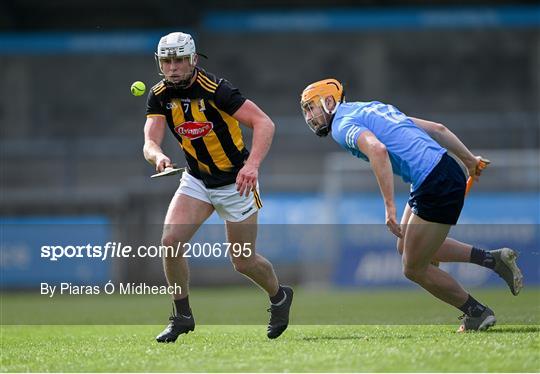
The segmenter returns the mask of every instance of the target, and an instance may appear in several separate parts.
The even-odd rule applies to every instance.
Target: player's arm
[[[394,198],[394,187],[392,167],[386,147],[371,131],[368,130],[361,133],[357,140],[358,148],[369,158],[372,169],[376,177],[384,201],[386,213],[386,224],[392,233],[398,237],[402,237],[401,229],[397,221],[396,214],[396,210]]]
[[[233,115],[239,122],[253,129],[253,137],[251,151],[250,155],[246,161],[244,167],[239,171],[236,182],[237,189],[241,195],[245,194],[247,196],[252,189],[256,186],[258,178],[258,170],[262,162],[266,156],[271,145],[275,129],[274,123],[256,104],[247,99]]]
[[[477,167],[481,158],[480,156],[475,156],[461,141],[452,131],[442,124],[430,121],[412,117],[410,117],[416,125],[428,133],[435,141],[458,157],[464,164],[468,170],[470,175],[478,177],[482,171]]]
[[[144,130],[144,141],[143,152],[145,159],[156,167],[156,171],[159,172],[163,171],[167,167],[172,166],[172,161],[162,152],[161,145],[164,137],[166,125],[165,121],[166,121],[165,117],[160,115],[156,115],[154,116],[148,116],[145,123]]]

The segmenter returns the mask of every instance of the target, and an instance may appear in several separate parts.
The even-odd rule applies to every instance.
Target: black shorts
[[[466,177],[458,163],[445,152],[439,162],[416,191],[411,192],[408,203],[413,213],[426,221],[454,225],[457,223],[460,214],[464,203],[466,184]]]

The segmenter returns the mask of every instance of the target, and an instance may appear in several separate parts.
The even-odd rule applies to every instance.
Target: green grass
[[[193,307],[198,323],[195,333],[182,336],[176,344],[156,344],[153,337],[164,327],[168,310],[167,298],[118,296],[82,298],[59,298],[56,302],[44,304],[50,309],[44,311],[36,308],[44,299],[28,294],[2,294],[2,313],[0,370],[15,372],[30,371],[79,372],[161,372],[174,371],[207,372],[354,372],[360,371],[381,372],[540,372],[540,289],[525,289],[519,297],[511,297],[507,290],[480,290],[473,292],[478,298],[487,302],[497,313],[498,325],[486,332],[462,334],[455,333],[459,312],[437,301],[423,292],[415,290],[356,292],[340,292],[297,290],[293,313],[293,324],[281,338],[272,341],[265,338],[266,300],[256,289],[242,289],[192,290]],[[94,324],[105,320],[107,313],[120,309],[108,315],[116,322],[124,315],[125,324],[140,320],[151,324],[129,325],[65,325],[78,322],[74,315],[93,303],[94,320],[83,317]],[[19,310],[19,320],[28,324],[31,315],[36,317],[44,313],[58,313],[48,318],[55,323],[63,321],[63,325],[13,325]],[[318,318],[322,318],[322,325],[309,324]],[[325,317],[330,312],[339,325]],[[212,320],[229,324],[209,324]]]
[[[314,324],[318,325],[421,324],[456,324],[459,311],[436,299],[420,288],[393,290],[376,290],[360,291],[306,289],[296,288],[295,293],[293,323],[303,325]],[[68,324],[87,325],[110,324],[122,325],[135,324],[139,325],[162,324],[171,310],[171,302],[168,296],[107,295],[81,296],[56,296],[52,298],[31,293],[0,294],[0,317],[2,325],[51,324]],[[257,325],[265,323],[268,299],[261,290],[254,286],[243,288],[192,289],[190,301],[198,323],[208,325]],[[525,288],[518,297],[513,297],[507,289],[489,289],[473,290],[472,294],[479,300],[494,309],[501,323],[512,324],[540,324],[540,289]]]
[[[104,372],[126,371],[130,372],[177,371],[202,372],[253,372],[266,371],[277,372],[382,371],[403,372],[407,371],[524,372],[536,372],[540,370],[539,328],[529,326],[504,326],[485,333],[455,334],[455,326],[293,326],[279,340],[271,341],[264,337],[265,326],[210,326],[198,326],[195,333],[189,334],[175,344],[159,345],[153,341],[153,336],[163,326],[48,326],[26,327],[13,326],[3,327],[1,367],[3,371]]]

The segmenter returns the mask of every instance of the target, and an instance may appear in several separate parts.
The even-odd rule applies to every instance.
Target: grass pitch
[[[192,291],[194,313],[199,324],[194,333],[184,335],[174,344],[157,344],[153,337],[166,325],[167,299],[137,298],[137,307],[131,298],[90,299],[97,303],[107,299],[121,315],[135,314],[138,308],[147,309],[161,317],[163,323],[148,325],[12,325],[16,309],[22,313],[35,296],[27,295],[2,294],[1,371],[112,372],[159,372],[175,371],[206,372],[354,372],[359,371],[382,372],[493,372],[540,372],[540,289],[527,289],[517,298],[510,296],[507,290],[483,290],[474,292],[475,296],[487,302],[497,313],[498,325],[488,332],[456,334],[458,312],[433,299],[422,291],[415,290],[364,292],[317,292],[298,289],[293,307],[293,324],[278,340],[268,340],[265,335],[266,314],[263,309],[266,303],[256,289],[234,289],[196,290]],[[228,325],[204,324],[216,320],[209,307],[224,314],[247,309],[251,312],[242,317],[251,322],[254,317],[262,322],[256,325]],[[308,325],[325,314],[333,314],[336,321],[356,321],[363,318],[364,324],[332,324],[323,318],[324,325]],[[62,306],[65,323],[76,322],[65,318],[77,310],[77,303],[68,298],[76,308],[70,309],[60,299],[54,304]],[[103,317],[94,308],[95,322],[101,322]],[[380,325],[380,318],[386,319],[391,325]],[[39,308],[30,312],[39,315]],[[231,304],[220,303],[231,299]]]

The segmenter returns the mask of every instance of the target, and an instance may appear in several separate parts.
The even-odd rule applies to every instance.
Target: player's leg
[[[505,281],[514,295],[518,295],[523,285],[523,276],[516,262],[518,255],[516,251],[508,248],[504,248],[493,250],[485,250],[477,248],[470,244],[464,243],[451,238],[447,237],[432,258],[432,263],[445,262],[460,262],[473,263],[493,270]],[[407,225],[412,213],[410,206],[406,203],[401,222],[402,230],[405,236],[407,229]],[[401,255],[403,252],[404,238],[398,238],[397,243],[397,250]]]
[[[509,248],[503,248],[492,250],[485,250],[478,248],[466,243],[463,243],[451,238],[447,238],[433,257],[433,261],[440,262],[466,262],[475,264],[492,270],[497,274],[505,281],[513,295],[518,295],[523,286],[523,277],[516,261],[519,253]]]
[[[467,293],[450,275],[431,264],[434,255],[439,249],[446,237],[451,226],[449,225],[434,223],[426,221],[411,213],[403,241],[403,270],[406,277],[411,280],[417,283],[438,298],[454,306],[459,307],[467,300]]]
[[[447,237],[439,248],[435,253],[431,261],[442,262],[471,262],[471,251],[473,246]],[[402,231],[404,232],[403,238],[398,238],[397,245],[397,249],[400,254],[403,254],[404,237],[407,230],[408,224],[412,214],[412,211],[408,203],[406,203],[401,220]]]
[[[203,187],[196,182],[192,177],[184,175],[179,189],[171,201],[166,215],[162,239],[162,245],[172,248],[164,254],[163,259],[164,270],[168,284],[172,286],[180,285],[182,292],[172,295],[175,308],[175,314],[171,316],[169,325],[155,338],[159,342],[175,342],[179,335],[194,330],[195,323],[189,303],[189,270],[187,259],[183,257],[182,244],[188,242],[193,236],[200,226],[212,213],[214,208],[208,201],[204,201],[205,197]]]
[[[243,221],[237,222],[226,221],[227,239],[233,245],[239,245],[243,248],[249,248],[249,251],[244,250],[239,253],[236,251],[229,251],[235,270],[246,276],[268,293],[271,305],[269,310],[271,314],[270,321],[267,330],[267,336],[272,339],[279,337],[285,331],[289,322],[289,313],[293,298],[293,289],[287,286],[280,286],[272,265],[266,258],[256,252],[257,224],[257,218],[258,214],[256,212]]]
[[[271,297],[278,292],[279,286],[278,280],[271,263],[265,258],[256,252],[257,222],[258,213],[255,213],[243,221],[237,222],[226,221],[227,241],[233,245],[238,245],[246,249],[237,254],[230,250],[229,252],[231,260],[234,266],[235,270],[249,278],[267,292]]]
[[[189,268],[187,263],[187,259],[183,257],[182,247],[182,243],[189,242],[200,226],[213,212],[213,206],[209,203],[184,194],[175,194],[171,201],[166,215],[162,239],[162,245],[173,248],[173,251],[167,251],[167,255],[163,257],[163,264],[166,277],[169,285],[180,285],[182,290],[182,294],[173,294],[173,300],[185,298],[189,293]]]
[[[493,312],[487,307],[476,300],[464,290],[458,282],[447,273],[431,263],[433,257],[445,240],[451,225],[429,222],[411,213],[404,239],[403,254],[403,268],[405,276],[416,283],[441,300],[463,311],[465,315],[463,328],[469,330],[485,329],[495,324],[495,318]]]

